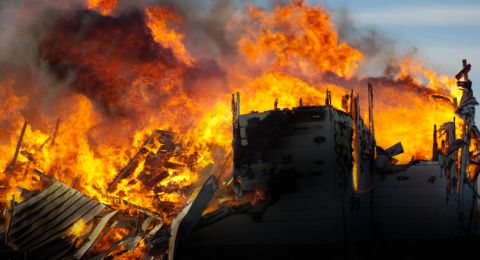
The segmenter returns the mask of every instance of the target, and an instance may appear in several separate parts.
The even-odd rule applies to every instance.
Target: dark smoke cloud
[[[75,78],[71,89],[92,98],[109,116],[129,116],[140,112],[143,107],[137,104],[141,97],[135,96],[135,90],[130,89],[138,74],[144,72],[135,68],[139,66],[155,65],[157,63],[164,65],[166,69],[156,70],[159,78],[165,78],[168,71],[180,66],[170,49],[166,49],[155,43],[151,34],[144,22],[143,13],[134,12],[116,17],[104,16],[92,11],[70,11],[59,17],[50,33],[40,41],[39,57],[48,63],[52,70],[59,79],[66,79],[73,73]],[[151,102],[162,102],[160,93],[151,90],[151,95],[155,97]]]
[[[57,78],[52,75],[48,67],[38,56],[38,40],[50,29],[56,18],[57,13],[52,10],[53,2],[22,1],[1,1],[0,6],[0,82],[4,82],[8,79],[14,79],[13,89],[16,95],[29,97],[27,105],[23,107],[21,113],[31,122],[37,127],[42,126],[41,121],[41,114],[48,114],[52,112],[52,103],[55,103],[56,97],[63,94],[62,88],[69,84],[66,82],[59,82]]]
[[[121,1],[113,16],[103,16],[93,11],[84,10],[84,1],[74,1],[67,4],[63,1],[8,1],[0,3],[0,65],[0,81],[10,77],[15,78],[14,91],[18,96],[28,96],[29,104],[23,108],[22,114],[36,127],[42,126],[42,115],[50,115],[57,118],[65,105],[64,99],[71,93],[79,93],[89,98],[103,115],[109,124],[126,119],[140,127],[139,123],[154,111],[161,114],[157,107],[176,93],[164,93],[160,86],[167,82],[178,84],[172,89],[187,93],[195,100],[195,93],[201,92],[222,93],[226,91],[226,74],[216,60],[209,58],[198,58],[196,64],[188,67],[176,60],[171,51],[155,43],[145,23],[143,8],[148,4],[166,5],[179,11],[189,8],[167,1],[139,1],[134,4],[130,1]],[[149,85],[132,86],[137,76],[153,76],[141,70],[143,66],[154,67],[155,81]],[[226,41],[222,44],[222,31],[218,28],[220,37],[207,30],[203,30],[207,40],[192,44],[203,46],[207,41],[218,45],[220,49],[226,49]],[[184,27],[194,29],[209,26],[194,24],[205,18],[188,15],[184,19]],[[117,65],[115,73],[105,73],[113,59]],[[230,6],[219,1],[212,8],[218,11]],[[174,74],[177,69],[186,71],[181,75]],[[215,98],[215,94],[209,96],[200,98]],[[148,100],[142,100],[146,94]]]
[[[213,98],[228,92],[226,68],[238,60],[236,41],[239,31],[235,26],[245,16],[244,7],[250,1],[238,0],[185,1],[164,0],[118,1],[118,6],[112,16],[106,17],[92,11],[84,11],[84,1],[37,1],[4,1],[0,3],[0,65],[0,81],[12,74],[17,80],[14,88],[18,95],[25,95],[29,97],[29,104],[23,112],[33,120],[43,114],[55,116],[59,110],[57,105],[68,93],[80,93],[90,98],[107,120],[127,119],[132,121],[147,114],[175,93],[164,93],[155,86],[169,80],[173,69],[180,67],[186,72],[179,76],[178,89],[188,94],[192,98]],[[335,11],[336,23],[340,38],[365,53],[367,65],[375,67],[369,71],[388,71],[387,75],[393,75],[397,68],[395,57],[396,48],[393,40],[374,28],[357,28],[346,10]],[[144,22],[145,17],[142,11],[148,5],[165,6],[175,11],[183,20],[178,29],[186,35],[184,40],[188,49],[196,59],[195,65],[190,67],[183,65],[174,58],[171,51],[156,44]],[[160,71],[158,81],[151,85],[144,87],[148,94],[148,101],[139,106],[139,97],[131,86],[138,72],[131,69],[141,65],[158,63],[165,64],[165,71]],[[105,74],[101,71],[106,68],[110,60],[117,60],[120,64],[115,74]],[[270,0],[261,3],[264,8],[271,9],[278,5],[289,4],[290,0]],[[210,95],[195,96],[199,92],[216,94]],[[95,57],[95,61],[83,59],[84,57]]]

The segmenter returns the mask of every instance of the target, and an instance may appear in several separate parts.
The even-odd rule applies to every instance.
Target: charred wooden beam
[[[373,87],[372,83],[368,83],[368,97],[369,117],[369,129],[371,133],[371,137],[370,141],[371,145],[371,155],[373,161],[375,158],[375,152],[376,142],[375,137],[374,122],[373,107],[374,109],[373,96]]]
[[[471,64],[466,64],[466,60],[463,60],[463,66],[464,66],[462,70],[456,74],[455,78],[458,80],[459,80],[466,75],[465,80],[468,81],[468,73],[470,72],[471,68]]]
[[[32,191],[19,186],[17,186],[16,189],[21,192],[21,197],[26,200],[29,199],[34,196],[40,193],[40,191],[36,190],[34,190]]]
[[[33,173],[40,177],[43,180],[49,183],[51,183],[55,181],[50,177],[46,175],[41,171],[37,169],[33,169]]]
[[[352,88],[350,95],[349,100],[350,98],[350,107],[349,109],[350,115],[353,119],[353,114],[352,112],[354,104],[354,99],[353,101],[354,97],[353,95],[354,93]]]
[[[16,163],[17,159],[23,140],[26,129],[28,125],[28,123],[29,122],[25,121],[22,128],[21,133],[18,140],[15,152],[13,158],[11,162],[8,166],[6,171],[9,172],[13,171],[13,169]]]
[[[51,138],[51,146],[54,146],[55,144],[56,138],[58,134],[60,122],[60,118],[58,118],[56,122],[53,134]]]
[[[455,152],[461,148],[468,143],[461,139],[457,139],[450,143],[446,151],[446,155],[449,156],[453,154]]]
[[[47,143],[51,143],[51,137],[48,137],[38,148],[37,150],[41,151],[45,146]]]
[[[109,199],[110,203],[121,204],[126,205],[139,211],[149,216],[151,216],[156,218],[159,220],[163,221],[163,220],[162,216],[158,213],[145,208],[129,202],[128,200],[112,197],[108,197],[108,201]]]
[[[331,92],[328,88],[326,91],[325,101],[325,105],[327,106],[331,106],[332,101],[331,96]]]
[[[437,134],[437,127],[435,123],[434,128],[433,134],[433,138],[432,159],[434,161],[438,161],[438,151]]]
[[[167,246],[170,240],[171,236],[170,230],[168,229],[164,229],[158,232],[154,235],[149,238],[146,239],[147,244],[150,249],[158,248]]]
[[[253,207],[252,203],[251,202],[247,202],[239,205],[237,205],[225,207],[220,208],[220,209],[205,215],[201,217],[196,227],[196,229],[200,229],[210,225],[226,218],[235,214],[238,214],[246,212],[248,210]]]
[[[465,93],[466,92],[472,92],[472,83],[470,79],[468,74],[471,69],[471,65],[466,63],[468,62],[466,60],[467,59],[462,60],[463,69],[455,76],[457,80],[457,85],[460,89],[464,90],[464,95]],[[463,76],[463,81],[461,81],[461,79]],[[463,99],[464,99],[463,95],[462,98]]]
[[[354,153],[353,154],[353,160],[354,165],[352,170],[352,174],[353,188],[355,192],[359,190],[360,186],[360,180],[361,162],[362,154],[360,140],[360,130],[361,124],[360,113],[359,96],[358,94],[353,97],[352,102],[353,102],[351,114],[352,115],[353,135],[353,145],[352,143]]]
[[[171,140],[173,137],[173,133],[159,130],[155,130],[152,134],[144,143],[141,148],[137,153],[130,161],[120,172],[113,180],[109,185],[107,190],[110,192],[114,191],[121,180],[129,177],[138,165],[140,160],[145,160],[147,154],[151,152],[146,146],[153,144],[156,140],[162,143],[166,143],[170,148],[169,150],[174,149],[174,146]],[[162,152],[167,153],[172,151],[162,151],[158,150],[154,152],[156,153]]]

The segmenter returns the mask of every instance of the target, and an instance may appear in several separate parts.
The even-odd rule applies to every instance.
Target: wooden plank
[[[160,221],[146,236],[146,238],[148,238],[156,234],[161,228],[163,226],[164,222],[160,220]]]
[[[111,192],[116,188],[118,184],[121,180],[126,178],[129,177],[138,165],[139,160],[145,160],[146,155],[150,153],[150,152],[146,147],[157,139],[161,137],[166,132],[158,130],[155,130],[143,144],[142,146],[136,154],[129,162],[126,167],[122,169],[122,170],[113,180],[109,185],[108,187],[108,191]]]
[[[114,217],[117,212],[118,211],[114,211],[110,213],[101,218],[101,219],[94,229],[89,235],[87,239],[77,250],[74,254],[73,256],[75,259],[79,259],[83,257],[98,241],[99,236],[112,217]]]

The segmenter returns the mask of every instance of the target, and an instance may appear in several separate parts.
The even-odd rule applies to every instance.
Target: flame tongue
[[[115,9],[117,5],[117,0],[87,0],[86,3],[86,7],[89,9],[97,11],[103,15],[108,15],[112,13]]]
[[[363,59],[362,53],[345,43],[340,42],[329,15],[322,7],[312,7],[300,1],[290,5],[280,6],[269,12],[249,5],[241,25],[242,33],[237,37],[239,52],[236,58],[242,62],[242,66],[225,67],[226,75],[218,68],[194,59],[183,42],[189,35],[179,32],[177,27],[184,18],[165,6],[151,6],[140,12],[133,12],[125,15],[109,16],[116,7],[116,1],[89,1],[86,6],[101,13],[72,11],[63,13],[50,32],[40,42],[39,54],[48,64],[57,77],[72,81],[69,96],[61,96],[65,104],[54,118],[42,117],[44,131],[28,129],[19,162],[32,165],[102,201],[107,194],[108,185],[141,147],[142,142],[156,129],[171,130],[178,133],[178,141],[183,148],[182,153],[170,159],[186,166],[181,172],[167,171],[161,185],[177,188],[194,183],[200,170],[211,164],[223,164],[230,152],[229,110],[228,93],[234,89],[217,88],[219,82],[230,81],[246,98],[242,105],[243,111],[271,109],[273,100],[278,97],[280,107],[295,107],[301,97],[305,106],[323,104],[326,89],[331,90],[333,106],[342,110],[342,97],[353,88],[361,93],[366,84],[355,76],[355,71]],[[451,120],[454,116],[452,106],[446,102],[438,102],[430,97],[434,92],[451,98],[457,95],[452,80],[424,67],[409,57],[400,63],[400,71],[396,80],[374,79],[376,100],[375,110],[378,143],[386,147],[401,140],[406,150],[403,161],[409,161],[412,155],[419,159],[427,159],[431,153],[430,134],[432,125]],[[130,199],[139,198],[147,208],[155,209],[155,199],[178,201],[184,195],[144,190],[138,182],[127,179],[122,184],[122,194]],[[15,81],[1,82],[6,109],[19,111],[27,102],[28,96],[20,97],[10,90],[16,87]],[[2,148],[3,154],[12,154],[18,133],[9,132]],[[8,130],[17,129],[23,120],[19,114],[11,118],[3,118],[8,124]],[[62,119],[54,145],[46,145],[53,134],[54,123],[59,115]],[[138,163],[133,175],[137,177],[148,168],[143,162]],[[211,150],[221,150],[223,155],[215,157]],[[5,166],[9,159],[4,157],[0,166]],[[410,131],[413,124],[418,131]]]
[[[250,26],[246,27],[246,34],[239,39],[240,47],[247,57],[254,60],[267,59],[275,69],[284,69],[305,72],[332,72],[341,77],[351,77],[363,59],[363,55],[357,50],[344,43],[339,43],[338,36],[327,12],[321,7],[310,7],[300,1],[289,6],[277,7],[271,14],[253,6],[248,6],[248,13],[251,19]]]

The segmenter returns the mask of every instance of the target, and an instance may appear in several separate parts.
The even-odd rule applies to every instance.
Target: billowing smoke
[[[159,108],[174,96],[184,95],[190,99],[212,99],[226,91],[226,83],[225,72],[213,57],[215,52],[220,56],[232,52],[236,48],[228,45],[223,27],[229,13],[233,11],[233,2],[218,1],[207,8],[208,14],[196,15],[191,7],[203,8],[208,6],[193,1],[183,2],[178,4],[173,1],[140,1],[133,4],[129,1],[119,1],[114,13],[110,16],[102,15],[95,11],[86,10],[84,1],[71,1],[67,4],[60,1],[25,1],[21,2],[7,1],[0,4],[1,23],[0,32],[2,36],[0,43],[0,79],[11,78],[15,95],[28,97],[28,105],[22,106],[22,114],[31,122],[33,127],[45,127],[44,116],[59,117],[65,109],[65,100],[74,92],[88,97],[94,104],[97,111],[101,113],[108,125],[126,120],[135,126],[125,134],[131,136],[135,128],[145,127],[155,117],[161,118],[168,115]],[[147,18],[142,9],[151,4],[165,6],[174,11],[179,13],[182,19],[177,26],[190,35],[185,41],[191,46],[198,46],[197,51],[199,57],[193,65],[187,65],[177,59],[170,48],[164,47],[155,42],[151,30],[146,26]],[[183,103],[172,104],[169,108],[182,115]],[[210,93],[212,94],[199,96],[199,93]],[[217,12],[224,15],[211,15]],[[48,118],[49,124],[53,120]]]
[[[200,138],[204,141],[228,146],[228,127],[230,118],[229,93],[239,90],[244,92],[251,107],[242,105],[243,109],[267,110],[276,97],[287,96],[279,103],[285,107],[293,107],[304,90],[314,97],[321,96],[329,85],[335,84],[343,88],[339,96],[353,89],[365,97],[365,89],[368,81],[376,83],[379,95],[400,99],[385,105],[393,109],[396,103],[404,107],[409,104],[401,89],[420,94],[422,102],[428,102],[428,95],[434,92],[449,94],[445,85],[450,82],[444,78],[436,81],[433,88],[410,76],[418,71],[424,76],[436,77],[436,73],[424,72],[420,66],[411,66],[398,56],[395,41],[374,28],[358,28],[346,10],[334,11],[335,26],[330,13],[320,6],[309,6],[306,1],[262,1],[259,6],[239,0],[194,1],[154,0],[133,1],[121,0],[105,0],[109,5],[99,7],[89,5],[89,0],[64,1],[58,0],[3,1],[0,5],[0,73],[1,97],[15,96],[2,109],[13,115],[0,118],[2,129],[18,129],[24,118],[30,122],[33,129],[50,132],[58,118],[79,117],[73,127],[80,129],[87,137],[91,149],[101,154],[95,147],[113,147],[131,144],[137,131],[149,132],[156,128],[187,134],[191,139]],[[1,135],[8,140],[15,130]]]

